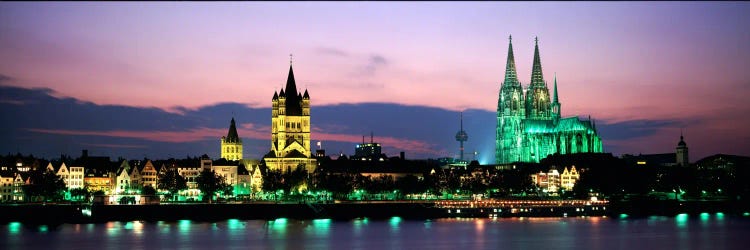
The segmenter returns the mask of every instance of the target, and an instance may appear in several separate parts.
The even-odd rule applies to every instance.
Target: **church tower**
[[[676,164],[680,166],[689,166],[688,149],[684,140],[682,133],[681,132],[680,140],[676,148]]]
[[[499,94],[497,112],[496,145],[496,163],[506,163],[520,161],[520,152],[522,140],[522,128],[521,123],[525,116],[525,111],[523,91],[521,84],[518,80],[513,51],[512,42],[512,37],[509,37],[509,43],[504,80]]]
[[[553,118],[556,124],[558,122],[561,116],[561,105],[559,102],[558,96],[557,81],[556,75],[555,73],[554,82],[553,98],[552,103],[552,112]]]
[[[526,116],[528,119],[543,120],[552,120],[550,97],[546,82],[544,82],[538,44],[538,38],[535,38],[535,49],[532,70],[531,83],[526,93]]]
[[[263,157],[267,167],[271,170],[293,171],[298,167],[303,167],[309,172],[314,172],[316,165],[316,160],[311,157],[310,142],[310,132],[311,128],[310,119],[310,96],[306,89],[303,94],[298,93],[292,66],[290,60],[290,66],[285,89],[281,89],[278,95],[275,91],[272,98],[271,151]]]
[[[239,137],[237,132],[234,118],[232,118],[230,123],[230,127],[227,136],[222,136],[221,141],[221,158],[234,161],[242,160],[243,154],[242,141]]]

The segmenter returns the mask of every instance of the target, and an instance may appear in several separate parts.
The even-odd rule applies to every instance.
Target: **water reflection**
[[[21,230],[21,226],[22,226],[20,222],[12,222],[8,224],[8,228],[10,236],[11,235],[15,235],[19,234],[20,230]]]
[[[329,234],[331,230],[331,226],[332,222],[331,219],[316,219],[312,221],[312,227],[311,232],[307,232],[317,237],[327,237]]]
[[[287,221],[289,221],[285,218],[279,218],[275,220],[268,222],[269,227],[272,229],[272,232],[280,236],[284,236],[287,230]]]
[[[734,217],[720,213],[690,215],[682,214],[672,217],[654,216],[643,219],[628,219],[593,217],[543,218],[480,218],[466,219],[408,220],[397,217],[382,219],[357,219],[349,221],[334,221],[330,219],[306,220],[295,220],[283,218],[267,221],[247,221],[234,219],[214,222],[198,222],[186,220],[174,222],[148,222],[138,221],[72,225],[64,224],[57,227],[30,225],[15,222],[0,226],[0,248],[7,249],[88,248],[138,249],[143,248],[201,249],[222,248],[303,249],[488,249],[506,248],[513,249],[595,249],[611,246],[619,248],[641,248],[645,249],[693,247],[702,248],[744,248],[739,242],[746,242],[746,235],[750,234],[750,221],[743,217]]]
[[[399,225],[401,222],[401,217],[395,216],[389,220],[389,224],[390,223],[392,229],[397,230],[398,230]]]
[[[476,220],[475,221],[475,231],[482,232],[480,231],[484,231],[484,219],[478,219]]]
[[[108,237],[114,238],[118,236],[120,232],[119,222],[108,222],[105,224],[106,228],[106,233]]]
[[[684,213],[680,214],[679,214],[675,217],[675,221],[678,228],[683,228],[687,227],[688,223],[688,218],[689,218],[688,214]]]
[[[702,223],[703,224],[707,223],[708,219],[709,221],[710,215],[711,214],[704,212],[700,214],[700,219]]]
[[[356,219],[352,221],[353,228],[354,232],[354,236],[357,237],[361,236],[363,227],[367,226],[369,220],[366,217],[361,219]]]

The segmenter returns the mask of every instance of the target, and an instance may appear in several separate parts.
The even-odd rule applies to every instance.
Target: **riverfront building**
[[[69,167],[64,163],[61,164],[59,168],[55,169],[50,162],[47,167],[47,171],[52,171],[64,181],[67,189],[76,189],[84,187],[84,167],[77,166],[73,166]]]
[[[561,104],[558,99],[557,82],[556,77],[554,83],[554,93],[551,100],[547,84],[543,77],[538,45],[538,39],[536,39],[530,85],[525,90],[518,79],[513,52],[512,41],[509,45],[505,76],[499,94],[497,112],[496,143],[496,162],[500,164],[516,162],[537,162],[552,154],[569,154],[587,152],[603,152],[601,139],[592,120],[582,120],[577,117],[571,117],[561,118]]]
[[[621,157],[630,164],[635,165],[667,166],[682,166],[686,167],[690,165],[689,158],[688,148],[685,142],[682,133],[675,149],[675,153],[647,154],[632,155],[626,154]]]
[[[355,147],[355,154],[350,158],[365,161],[371,161],[376,160],[383,161],[385,157],[382,153],[382,148],[380,144],[374,142],[374,137],[371,133],[371,139],[370,143],[365,143],[363,135],[363,140],[362,144],[357,144]]]
[[[316,169],[316,159],[312,157],[310,146],[310,131],[311,127],[310,120],[310,96],[306,89],[303,94],[298,93],[291,62],[285,89],[283,87],[279,93],[275,92],[272,98],[271,151],[264,156],[265,165],[271,170],[276,170],[289,171],[294,170],[298,167],[304,167],[310,174]]]
[[[553,168],[546,172],[541,171],[538,173],[531,175],[532,182],[544,192],[548,192],[553,193],[559,191],[561,188],[566,191],[572,191],[576,183],[580,179],[580,175],[576,169],[574,165],[569,169],[565,167],[561,175],[557,170]]]

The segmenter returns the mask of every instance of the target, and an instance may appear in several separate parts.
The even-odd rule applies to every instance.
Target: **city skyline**
[[[682,128],[693,160],[717,153],[748,155],[750,118],[744,117],[750,110],[743,101],[747,88],[750,35],[746,33],[750,19],[744,16],[750,4],[742,3],[358,3],[0,3],[0,8],[0,46],[0,85],[3,89],[0,104],[4,120],[16,122],[3,125],[3,137],[9,140],[0,153],[22,153],[54,157],[61,153],[74,154],[84,149],[111,156],[162,158],[207,154],[218,157],[219,138],[226,134],[231,117],[237,118],[239,136],[246,140],[245,157],[258,158],[268,151],[270,96],[285,84],[288,55],[293,53],[298,88],[310,90],[314,142],[322,141],[329,154],[353,154],[353,145],[372,130],[390,157],[402,151],[415,158],[455,157],[459,148],[453,137],[459,125],[459,111],[466,110],[467,151],[479,150],[481,157],[493,157],[496,102],[504,71],[508,36],[512,34],[519,79],[525,87],[530,81],[534,37],[539,36],[539,47],[548,83],[557,74],[564,116],[593,116],[601,130],[604,150],[618,155],[674,152]]]

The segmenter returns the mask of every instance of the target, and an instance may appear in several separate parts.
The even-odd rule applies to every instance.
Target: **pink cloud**
[[[179,143],[186,142],[193,142],[203,140],[209,138],[217,138],[217,135],[222,135],[224,129],[215,129],[202,127],[185,131],[131,131],[123,130],[101,131],[68,130],[28,128],[27,130],[34,132],[64,135],[87,136],[103,136],[110,137],[133,138],[151,141]]]
[[[177,143],[194,142],[209,139],[217,139],[226,134],[227,128],[211,128],[201,127],[182,131],[134,131],[122,130],[100,131],[49,129],[27,128],[27,130],[32,132],[62,135],[85,136],[99,136],[140,139],[149,141]],[[378,142],[398,150],[411,152],[419,154],[443,155],[446,152],[434,150],[432,144],[423,141],[397,138],[393,137],[378,137]],[[270,140],[270,126],[259,126],[247,123],[241,125],[238,129],[238,133],[241,138],[245,138],[261,140]],[[312,133],[313,141],[331,141],[356,143],[361,142],[361,135],[329,133],[322,132],[315,128]],[[91,144],[94,146],[132,148],[142,147],[137,145]]]

